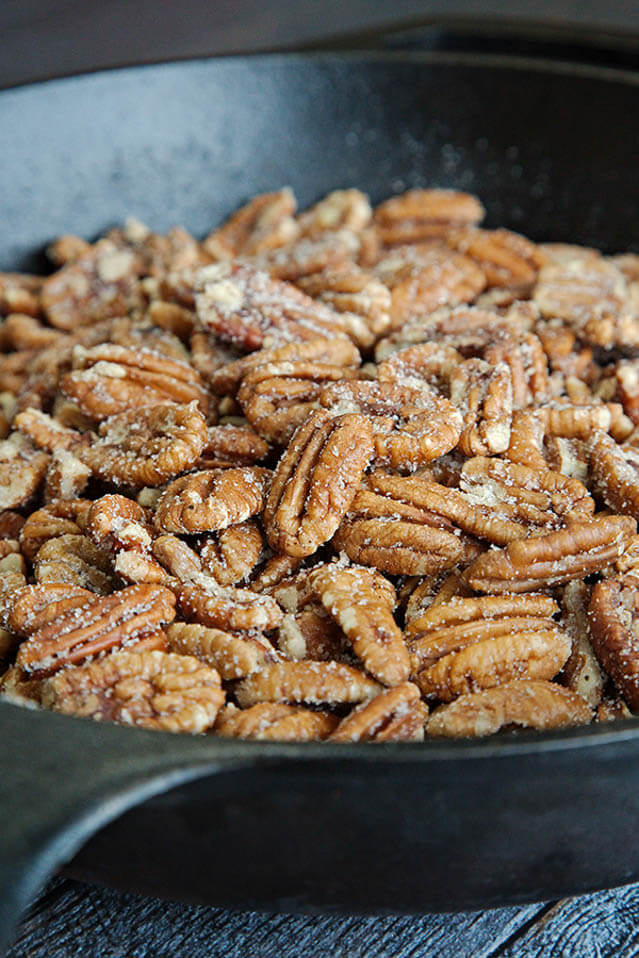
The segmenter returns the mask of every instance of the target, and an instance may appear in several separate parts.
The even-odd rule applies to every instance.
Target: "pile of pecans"
[[[480,736],[517,726],[545,729],[629,716],[639,699],[639,255],[604,256],[595,250],[566,244],[538,244],[505,229],[481,229],[483,208],[475,196],[448,190],[411,190],[374,208],[358,189],[337,190],[300,214],[290,189],[257,196],[200,243],[180,227],[158,236],[134,219],[91,244],[75,236],[61,236],[50,248],[51,276],[0,273],[0,687],[7,701],[148,728],[256,739],[413,742],[430,736]]]

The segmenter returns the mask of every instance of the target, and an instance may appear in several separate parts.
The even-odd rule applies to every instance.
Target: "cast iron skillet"
[[[552,734],[505,734],[489,741],[370,746],[260,744],[157,734],[108,726],[0,704],[0,937],[6,941],[19,911],[53,871],[77,853],[70,872],[84,879],[169,898],[255,908],[373,912],[447,910],[553,897],[639,879],[639,721]],[[637,247],[637,200],[639,76],[595,69],[466,56],[369,54],[353,56],[282,56],[195,62],[125,70],[26,87],[1,94],[0,211],[0,269],[37,267],[36,250],[61,231],[91,236],[134,213],[159,231],[179,222],[201,235],[251,194],[290,183],[303,206],[337,186],[359,185],[376,200],[409,187],[428,184],[463,188],[479,193],[488,208],[488,223],[507,225],[540,239],[576,240],[612,251]]]

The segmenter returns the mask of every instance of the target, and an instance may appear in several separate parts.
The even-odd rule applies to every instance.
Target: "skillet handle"
[[[0,707],[0,746],[0,926],[0,956],[6,952],[21,913],[52,874],[75,854],[91,835],[131,807],[157,794],[192,779],[242,764],[233,743],[197,736],[174,736],[98,724],[2,703]]]

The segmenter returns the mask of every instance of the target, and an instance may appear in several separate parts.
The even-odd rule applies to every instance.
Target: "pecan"
[[[171,575],[180,582],[187,584],[194,584],[203,576],[201,559],[197,553],[184,541],[173,535],[160,535],[152,542],[152,554]],[[209,577],[204,576],[203,582],[207,582]]]
[[[92,472],[72,452],[62,449],[53,453],[47,469],[44,494],[47,502],[59,500],[69,500],[81,496],[85,491]]]
[[[79,325],[91,324],[106,318],[125,315],[142,304],[139,286],[139,262],[132,250],[120,249],[110,240],[102,240],[85,251],[83,255],[46,279],[43,284],[41,297],[42,307],[51,325],[59,329],[70,330]]]
[[[217,672],[193,657],[155,651],[122,651],[83,666],[65,669],[43,682],[42,701],[45,706],[66,714],[172,732],[202,733],[212,726],[225,698]]]
[[[343,719],[329,737],[331,741],[351,742],[356,741],[422,741],[424,737],[424,726],[428,712],[427,706],[421,701],[419,690],[413,683],[405,682],[391,689],[383,691],[368,702],[358,706]]]
[[[108,554],[95,546],[88,537],[83,535],[63,534],[44,543],[33,558],[35,580],[39,583],[63,583],[80,586],[102,595],[106,595],[113,591],[117,584]]]
[[[267,592],[278,586],[281,582],[289,576],[297,571],[303,560],[302,557],[296,557],[285,555],[274,555],[267,559],[257,575],[253,580],[250,586],[251,590],[258,592]]]
[[[278,445],[286,445],[297,428],[306,421],[311,411],[318,406],[318,400],[324,386],[330,383],[357,378],[359,371],[354,368],[320,363],[287,361],[280,363],[271,363],[257,367],[245,376],[236,397],[248,420],[259,435]]]
[[[506,453],[508,459],[542,470],[548,466],[544,457],[544,441],[547,436],[581,440],[588,440],[595,430],[616,432],[617,427],[621,428],[621,435],[625,438],[628,434],[623,421],[624,417],[620,405],[615,403],[591,403],[583,406],[565,403],[543,405],[533,410],[518,411],[513,415],[510,443]]]
[[[391,289],[391,306],[390,311],[391,329],[398,329],[445,306],[453,307],[473,301],[485,286],[485,277],[483,272],[472,259],[443,246],[424,248],[410,247],[404,252],[402,248],[389,254],[377,264],[376,272],[379,277]]]
[[[18,513],[11,510],[0,511],[0,540],[5,539],[15,540],[19,537],[26,520]]]
[[[631,573],[618,578],[603,580],[594,586],[588,612],[593,649],[599,661],[633,711],[639,710],[639,606],[637,602],[638,578]]]
[[[375,277],[373,273],[364,270],[354,264],[349,264],[339,269],[327,270],[301,278],[297,282],[298,287],[308,295],[325,303],[338,312],[356,314],[365,320],[365,328],[362,341],[357,342],[361,347],[370,346],[376,339],[387,331],[390,325],[391,294],[387,286]]]
[[[469,359],[452,370],[450,377],[450,399],[463,417],[463,427],[458,444],[459,449],[466,455],[488,455],[503,452],[509,447],[513,405],[513,387],[510,369],[506,363],[499,363],[494,366],[480,359]]]
[[[469,227],[448,232],[446,239],[447,244],[476,261],[484,272],[489,286],[515,287],[526,290],[536,281],[539,269],[545,264],[546,258],[542,250],[524,236],[505,229],[489,230]]]
[[[176,479],[167,486],[158,503],[155,515],[155,524],[160,530],[178,533],[193,533],[217,530],[242,522],[263,510],[272,477],[270,470],[254,467],[239,467],[230,469],[210,470],[190,474]]]
[[[627,284],[622,272],[613,264],[597,257],[572,259],[561,263],[552,263],[542,268],[534,292],[534,299],[544,317],[560,317],[587,343],[606,348],[615,346],[632,347],[639,343],[639,325],[629,305]]]
[[[484,553],[466,570],[465,577],[470,587],[481,592],[525,592],[544,586],[558,585],[600,571],[624,553],[636,530],[636,523],[631,517],[602,515],[593,517],[590,521],[573,521],[563,529],[538,537],[512,542],[505,548]]]
[[[343,661],[347,660],[348,644],[345,634],[320,604],[310,604],[298,611],[286,613],[283,618],[278,630],[278,647],[289,660]]]
[[[428,737],[476,737],[494,734],[503,728],[514,725],[542,730],[586,724],[592,720],[592,714],[586,702],[579,695],[552,682],[536,680],[520,680],[471,694],[463,695],[450,704],[440,706],[431,715],[425,727]]]
[[[73,359],[74,369],[62,378],[60,386],[65,395],[75,401],[82,412],[99,421],[126,411],[169,402],[182,403],[197,402],[205,414],[208,408],[208,396],[198,374],[188,365],[143,349],[133,349],[111,344],[103,344],[87,350],[82,347],[75,347]]]
[[[300,662],[292,661],[268,665],[239,682],[235,689],[235,695],[240,707],[245,708],[260,702],[306,703],[311,705],[357,703],[372,697],[382,690],[381,686],[358,669],[337,662]]]
[[[605,683],[605,678],[592,647],[587,614],[591,596],[591,588],[583,582],[573,581],[566,584],[562,591],[561,601],[562,609],[562,623],[572,642],[571,654],[564,666],[561,676],[562,683],[585,699],[591,707],[596,708],[602,701]]]
[[[14,421],[15,428],[20,430],[23,434],[29,437],[36,446],[49,452],[64,450],[71,450],[82,441],[82,437],[76,430],[68,428],[60,423],[57,419],[37,409],[27,408],[17,414]]]
[[[97,500],[90,509],[87,525],[87,533],[94,543],[112,557],[115,571],[127,582],[151,582],[166,583],[167,577],[162,567],[151,557],[152,529],[145,510],[136,502],[119,495],[106,495]]]
[[[219,531],[215,536],[206,539],[199,553],[204,571],[215,579],[222,586],[232,585],[246,579],[259,562],[264,546],[262,534],[256,521],[249,520]]]
[[[95,599],[95,595],[88,590],[74,585],[49,583],[45,584],[29,585],[18,589],[11,598],[11,607],[9,612],[8,623],[13,632],[22,636],[29,636],[44,626],[60,617],[65,612],[86,605]]]
[[[546,355],[539,337],[533,333],[525,332],[510,333],[504,332],[483,349],[482,359],[494,366],[500,363],[506,363],[510,370],[512,382],[512,400],[514,408],[523,408],[532,404],[536,405],[549,401],[551,394],[550,382]]]
[[[247,709],[238,709],[229,703],[219,714],[214,729],[217,734],[226,737],[260,740],[301,741],[325,739],[337,725],[338,719],[329,713],[320,712],[284,704],[266,702],[254,705]]]
[[[253,197],[249,203],[239,209],[220,227],[209,234],[203,244],[205,249],[217,259],[231,259],[239,255],[250,256],[281,245],[295,239],[299,232],[299,226],[295,220],[296,200],[291,190],[286,188],[276,192],[261,194]]]
[[[265,631],[277,627],[281,621],[283,613],[276,601],[268,595],[257,594],[251,591],[237,588],[224,588],[217,585],[214,580],[209,578],[206,582],[198,580],[197,584],[187,584],[179,586],[176,591],[180,609],[187,618],[203,625],[233,631],[244,631],[254,629]]]
[[[75,499],[67,501],[60,500],[49,504],[43,508],[32,513],[21,528],[20,535],[21,550],[28,559],[32,560],[42,545],[58,536],[65,535],[77,535],[85,531],[88,519],[88,515],[92,505],[91,500],[81,499]]]
[[[331,538],[352,501],[373,451],[373,438],[370,424],[366,416],[354,415],[333,416],[322,410],[316,410],[297,431],[277,467],[264,512],[264,524],[269,543],[274,550],[296,556],[310,555],[324,542]]]
[[[79,457],[92,471],[94,475],[113,483],[154,486],[161,485],[176,474],[192,467],[204,448],[207,436],[206,423],[196,404],[187,405],[162,405],[123,413],[105,420],[99,428],[101,439],[78,453]]]
[[[258,633],[247,633],[243,635],[236,635],[214,628],[210,628],[197,624],[174,623],[167,629],[167,637],[170,650],[177,653],[194,656],[206,664],[215,668],[223,680],[232,680],[242,678],[262,667],[265,663],[275,661],[279,653]]]
[[[146,315],[150,323],[173,334],[183,341],[188,341],[194,332],[195,326],[195,314],[190,310],[176,303],[167,302],[163,300],[155,300],[149,304]],[[194,367],[199,370],[197,364],[193,362]]]
[[[326,610],[340,626],[367,671],[382,683],[389,686],[398,685],[409,677],[410,666],[409,657],[399,629],[386,602],[370,588],[370,572],[353,568],[344,569],[330,564],[311,572],[310,585]]]
[[[87,603],[64,612],[35,631],[20,647],[16,663],[27,673],[49,673],[114,648],[129,646],[156,633],[159,628],[174,618],[174,595],[168,590],[158,585],[140,584],[131,586],[110,595],[94,597]]]
[[[610,697],[605,699],[597,706],[596,713],[596,721],[601,722],[615,721],[617,720],[631,718],[632,714],[627,705],[621,697]]]
[[[303,235],[316,236],[328,232],[344,229],[359,232],[369,225],[372,215],[372,210],[367,196],[359,190],[355,189],[333,190],[313,206],[299,215],[297,221]]]
[[[639,519],[639,450],[631,445],[617,445],[611,437],[601,432],[596,432],[590,444],[590,471],[598,493],[611,508],[618,512]]]
[[[288,342],[305,341],[328,336],[345,336],[340,315],[327,306],[312,299],[291,284],[273,278],[268,274],[249,265],[220,263],[202,270],[198,281],[200,290],[196,299],[197,316],[202,328],[212,330],[223,339],[247,350],[283,345]]]
[[[417,619],[428,609],[449,602],[453,597],[461,598],[470,596],[471,592],[462,580],[460,573],[456,571],[452,572],[445,571],[432,575],[426,576],[418,580],[417,584],[411,591],[405,609],[406,637],[408,637],[408,629],[412,622]]]
[[[16,312],[9,314],[0,327],[0,336],[8,351],[39,350],[64,341],[64,334],[44,325],[32,316]]]
[[[20,432],[14,432],[6,439],[0,441],[0,509],[11,509],[23,505],[35,494],[44,478],[50,458],[46,454],[35,450],[27,439]]]
[[[464,359],[454,347],[434,342],[428,342],[401,349],[391,354],[377,366],[377,382],[391,382],[419,386],[425,385],[445,395],[449,395],[450,378],[454,370]]]
[[[233,466],[252,465],[265,458],[268,453],[269,448],[267,443],[251,429],[228,424],[209,426],[205,446],[196,465],[202,469],[211,469],[226,466]]]
[[[444,454],[453,448],[459,439],[462,427],[461,415],[450,402],[425,387],[418,388],[387,382],[340,382],[324,388],[320,395],[320,403],[334,414],[361,413],[372,418],[376,462],[410,471]]]
[[[413,243],[426,239],[444,236],[453,228],[479,222],[484,216],[484,208],[477,198],[467,193],[451,190],[429,189],[413,189],[385,201],[376,207],[374,215],[376,225],[384,244]]]
[[[21,313],[36,317],[41,314],[40,295],[43,282],[43,277],[26,274],[14,273],[0,273],[0,314]]]
[[[278,279],[296,282],[302,277],[327,269],[340,268],[357,256],[360,246],[359,235],[348,228],[321,233],[316,236],[305,236],[279,247],[265,251],[252,258],[252,265]],[[353,316],[350,320],[355,320],[357,327],[364,330],[366,326]],[[342,321],[349,325],[349,316],[343,316]]]

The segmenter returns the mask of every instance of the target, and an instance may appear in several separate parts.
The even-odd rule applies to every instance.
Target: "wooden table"
[[[555,902],[479,912],[406,917],[311,916],[228,911],[216,908],[188,906],[138,897],[63,879],[54,879],[26,914],[7,958],[498,958],[628,958],[639,955],[639,884]]]

